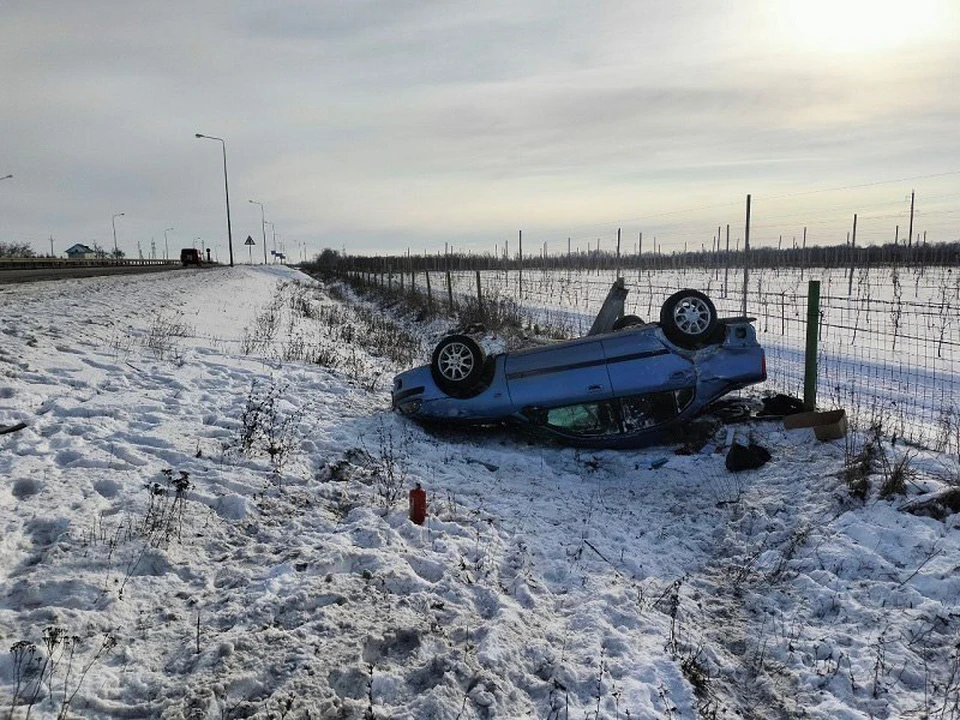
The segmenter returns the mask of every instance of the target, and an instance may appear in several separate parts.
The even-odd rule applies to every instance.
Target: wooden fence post
[[[477,292],[478,310],[482,315],[483,308],[482,303],[481,280],[480,272],[478,269],[476,272],[476,284]]]
[[[432,309],[432,304],[433,302],[432,297],[432,293],[430,279],[430,274],[428,269],[425,273],[427,293],[428,304]]]
[[[448,268],[446,271],[446,277],[448,300],[448,309],[451,313],[454,308],[454,304],[453,297],[451,275]]]

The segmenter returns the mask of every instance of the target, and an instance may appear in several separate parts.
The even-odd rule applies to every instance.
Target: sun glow
[[[914,0],[907,2],[888,0],[796,0],[782,4],[787,33],[802,52],[829,55],[877,55],[904,47],[922,45],[929,41],[940,40],[956,11],[953,0]]]

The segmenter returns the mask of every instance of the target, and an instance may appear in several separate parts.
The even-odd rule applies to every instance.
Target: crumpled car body
[[[480,347],[466,335],[454,335],[440,341],[430,364],[396,375],[391,396],[394,409],[420,422],[448,425],[507,424],[538,436],[576,446],[602,448],[633,448],[670,441],[677,430],[723,394],[766,380],[765,354],[757,341],[751,317],[717,319],[711,301],[697,291],[680,291],[663,305],[660,323],[633,323],[621,328],[542,346],[487,357],[470,355]],[[685,292],[695,307],[678,307],[676,296]],[[685,333],[677,328],[685,324],[694,331]]]

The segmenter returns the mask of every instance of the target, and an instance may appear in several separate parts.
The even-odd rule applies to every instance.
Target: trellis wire
[[[950,268],[925,266],[913,268],[883,267],[857,269],[849,286],[848,268],[805,269],[803,280],[796,269],[758,269],[752,275],[746,304],[767,354],[768,379],[765,390],[802,396],[806,313],[806,280],[819,279],[822,284],[819,327],[818,392],[821,407],[844,407],[856,427],[879,426],[888,436],[938,450],[960,453],[960,363],[957,359],[960,346],[960,276]],[[485,293],[515,299],[532,322],[550,324],[566,323],[571,335],[586,333],[615,276],[611,270],[603,273],[527,269],[521,288],[516,272],[495,270],[481,272]],[[691,286],[709,294],[721,315],[740,315],[743,289],[711,269],[625,273],[624,280],[630,292],[627,311],[656,321],[663,300],[678,289]],[[450,279],[455,295],[470,296],[475,281],[473,272],[453,272]]]

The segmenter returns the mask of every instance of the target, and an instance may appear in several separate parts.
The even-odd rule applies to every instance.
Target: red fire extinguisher
[[[409,515],[412,522],[419,525],[423,525],[427,512],[427,504],[426,493],[418,482],[416,487],[409,492]]]

